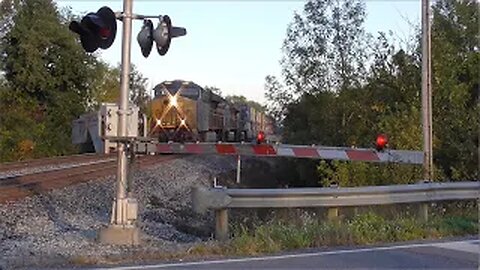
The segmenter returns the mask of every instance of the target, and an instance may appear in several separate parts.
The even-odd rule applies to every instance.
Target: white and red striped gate
[[[386,162],[416,164],[423,164],[423,152],[419,151],[395,150],[386,149],[380,152],[374,149],[360,148],[333,147],[278,144],[261,144],[239,143],[164,143],[138,142],[136,146],[136,152],[146,154],[208,154],[265,157],[287,157],[354,161],[375,162]]]

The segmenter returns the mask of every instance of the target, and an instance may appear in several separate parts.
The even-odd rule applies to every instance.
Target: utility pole
[[[422,0],[422,90],[422,116],[424,156],[423,161],[423,181],[427,181],[429,182],[433,180],[433,168],[432,125],[432,99],[431,76],[431,38],[430,15],[430,0]],[[428,221],[429,213],[429,203],[421,203],[419,209],[419,216],[424,222]]]
[[[423,172],[424,180],[431,181],[433,180],[433,159],[432,130],[432,96],[431,73],[431,36],[430,13],[430,0],[422,0],[422,90],[422,118],[423,132],[424,160],[423,165],[424,170]]]

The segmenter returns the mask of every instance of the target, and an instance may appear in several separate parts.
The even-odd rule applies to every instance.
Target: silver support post
[[[131,34],[132,28],[132,10],[133,0],[124,0],[123,27],[122,52],[120,87],[119,121],[118,126],[118,137],[127,137],[127,120],[128,100],[128,96],[130,65]],[[118,148],[117,158],[118,156],[117,182],[115,224],[118,225],[127,225],[127,221],[124,215],[122,209],[124,205],[122,202],[126,199],[127,171],[127,167],[126,142],[120,142],[117,144]]]
[[[241,174],[241,157],[239,154],[237,157],[237,168],[236,183],[239,184],[240,184]]]
[[[430,15],[430,0],[422,0],[422,117],[423,131],[424,153],[424,180],[433,181],[433,160],[432,131],[432,99],[431,76],[431,38]]]
[[[112,209],[113,214],[110,226],[100,231],[100,242],[111,244],[127,245],[138,244],[140,240],[139,231],[135,226],[134,222],[137,218],[137,210],[136,201],[127,197],[127,178],[128,172],[127,155],[126,151],[127,145],[127,141],[122,141],[117,143],[118,150],[117,155],[118,164],[117,171],[116,196]],[[122,55],[120,85],[120,95],[118,129],[118,137],[127,137],[127,125],[128,103],[129,85],[130,63],[132,24],[132,12],[133,0],[124,0],[122,20],[123,24]]]

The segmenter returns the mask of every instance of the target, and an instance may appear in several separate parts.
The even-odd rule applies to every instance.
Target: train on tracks
[[[153,88],[154,94],[149,106],[152,115],[148,116],[139,111],[138,107],[130,105],[130,112],[128,113],[127,136],[162,142],[252,142],[261,134],[265,137],[265,141],[276,142],[280,140],[274,120],[264,112],[253,107],[246,103],[234,103],[209,90],[204,88],[193,82],[180,80],[164,81]],[[116,142],[109,141],[108,137],[117,137],[118,111],[118,105],[111,103],[103,103],[98,111],[85,114],[73,121],[72,136],[72,143],[81,145],[82,152],[90,152],[107,153],[116,148]]]

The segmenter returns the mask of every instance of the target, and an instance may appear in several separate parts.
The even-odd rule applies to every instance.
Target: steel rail
[[[49,157],[47,158],[31,159],[20,161],[0,163],[0,172],[6,172],[25,169],[26,168],[55,165],[63,164],[67,164],[84,161],[94,160],[111,157],[113,155],[104,155],[90,153],[86,154],[81,154],[62,156]]]
[[[59,168],[47,171],[41,171],[25,175],[21,175],[0,181],[0,204],[38,194],[80,183],[89,181],[108,176],[114,175],[116,171],[116,159],[108,159],[103,162],[99,162],[91,164],[79,164],[78,166]],[[149,168],[163,162],[178,158],[178,156],[173,155],[171,156],[140,156],[136,158],[135,163],[131,165],[137,170]]]
[[[93,160],[89,161],[76,163],[64,163],[57,166],[59,167],[49,168],[44,168],[37,171],[33,171],[24,173],[17,173],[9,174],[2,176],[0,176],[0,185],[5,185],[3,184],[8,183],[9,180],[13,180],[18,178],[21,177],[32,175],[36,175],[41,174],[52,172],[63,171],[76,168],[90,166],[98,164],[109,163],[113,161],[116,161],[116,158],[109,158],[105,159]]]

